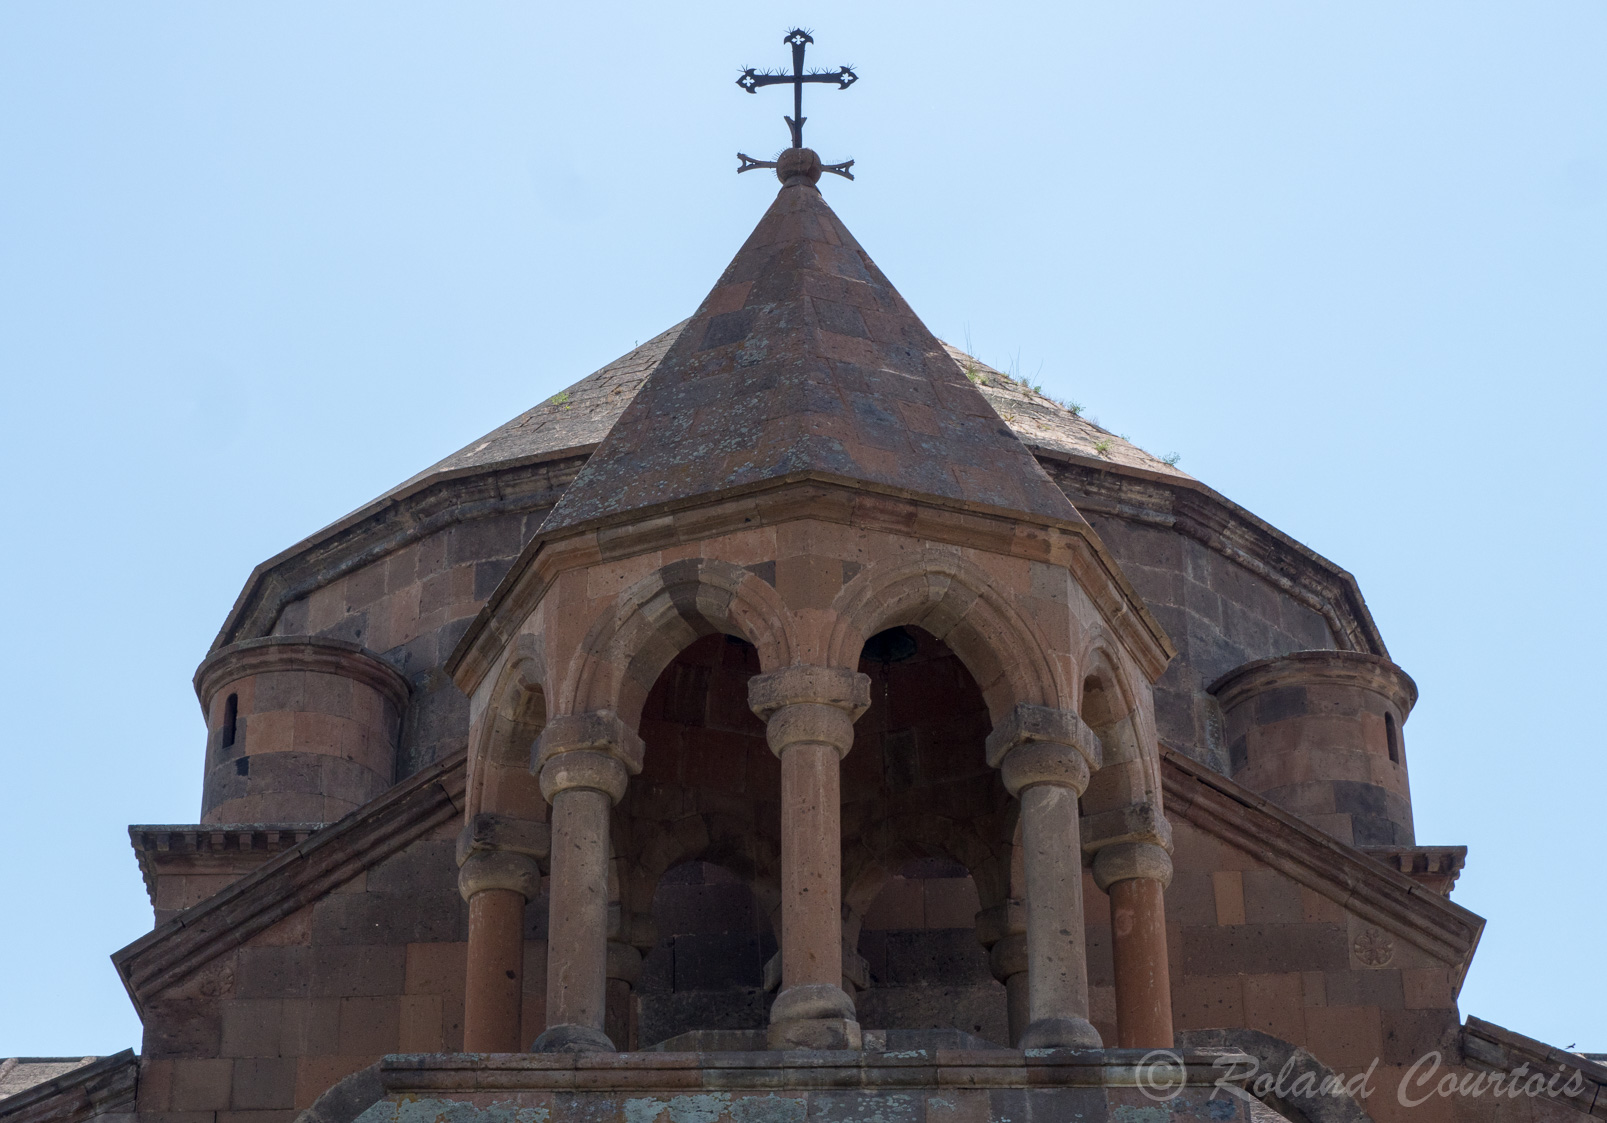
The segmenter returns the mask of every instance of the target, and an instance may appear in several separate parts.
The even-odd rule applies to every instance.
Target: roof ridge
[[[791,181],[778,194],[704,300],[543,524],[543,534],[568,529],[602,518],[811,470],[951,501],[975,503],[1058,520],[1083,521],[1075,508],[907,303],[813,186]]]

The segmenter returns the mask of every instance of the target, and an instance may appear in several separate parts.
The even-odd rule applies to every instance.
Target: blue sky
[[[934,332],[1030,379],[1183,468],[1356,574],[1393,655],[1423,690],[1405,731],[1419,842],[1471,847],[1456,899],[1489,919],[1461,1009],[1560,1046],[1607,1050],[1602,725],[1603,412],[1607,369],[1607,8],[1599,2],[924,4],[88,4],[0,4],[0,432],[11,487],[0,567],[5,609],[0,689],[8,813],[0,821],[0,1056],[105,1053],[138,1043],[138,1023],[106,957],[151,925],[125,825],[195,821],[204,731],[189,679],[252,566],[689,314],[762,212],[775,181],[733,174],[737,149],[765,158],[785,145],[784,93],[738,91],[738,67],[780,65],[792,22],[815,30],[814,62],[858,67],[860,84],[809,98],[807,138],[828,161],[855,157],[858,181],[824,184],[834,207]]]

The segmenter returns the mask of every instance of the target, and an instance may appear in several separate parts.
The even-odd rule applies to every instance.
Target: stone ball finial
[[[790,148],[783,151],[777,159],[776,172],[778,178],[784,186],[799,184],[816,185],[822,174],[822,161],[814,150],[807,148]]]

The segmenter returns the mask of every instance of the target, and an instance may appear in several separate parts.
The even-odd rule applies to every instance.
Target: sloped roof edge
[[[362,807],[283,852],[212,897],[188,909],[110,956],[137,1010],[143,1015],[145,999],[194,973],[204,965],[314,901],[462,811],[466,781],[466,751],[462,751],[422,770]]]
[[[0,1118],[10,1123],[78,1123],[102,1114],[131,1112],[134,1108],[138,1078],[138,1059],[131,1048],[104,1057],[0,1100]]]
[[[1486,921],[1356,848],[1346,845],[1175,749],[1162,747],[1164,809],[1245,852],[1373,924],[1409,942],[1453,967],[1455,989],[1459,990]]]
[[[1464,1058],[1474,1066],[1511,1074],[1526,1062],[1532,1071],[1547,1077],[1560,1070],[1573,1069],[1578,1072],[1585,1086],[1578,1095],[1561,1097],[1582,1112],[1607,1118],[1607,1067],[1581,1054],[1554,1047],[1476,1017],[1468,1015],[1462,1030],[1462,1047]]]

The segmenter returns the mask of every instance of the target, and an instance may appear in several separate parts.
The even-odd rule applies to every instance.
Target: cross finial
[[[759,87],[790,82],[794,89],[794,116],[784,117],[791,134],[791,151],[809,152],[803,145],[802,128],[805,121],[802,110],[803,83],[836,83],[839,89],[846,89],[859,79],[851,67],[844,66],[833,72],[828,71],[804,72],[805,47],[815,41],[805,30],[795,28],[789,31],[782,41],[792,48],[792,74],[779,71],[760,74],[753,68],[745,68],[736,82],[747,93],[756,93]],[[810,151],[813,175],[810,179],[807,171],[793,173],[805,175],[812,184],[821,172],[828,171],[853,179],[850,169],[855,161],[850,160],[839,164],[823,165]],[[776,168],[780,172],[777,161],[760,161],[738,152],[740,163],[738,173],[761,168]],[[789,161],[784,158],[783,163],[802,166],[797,159]]]

